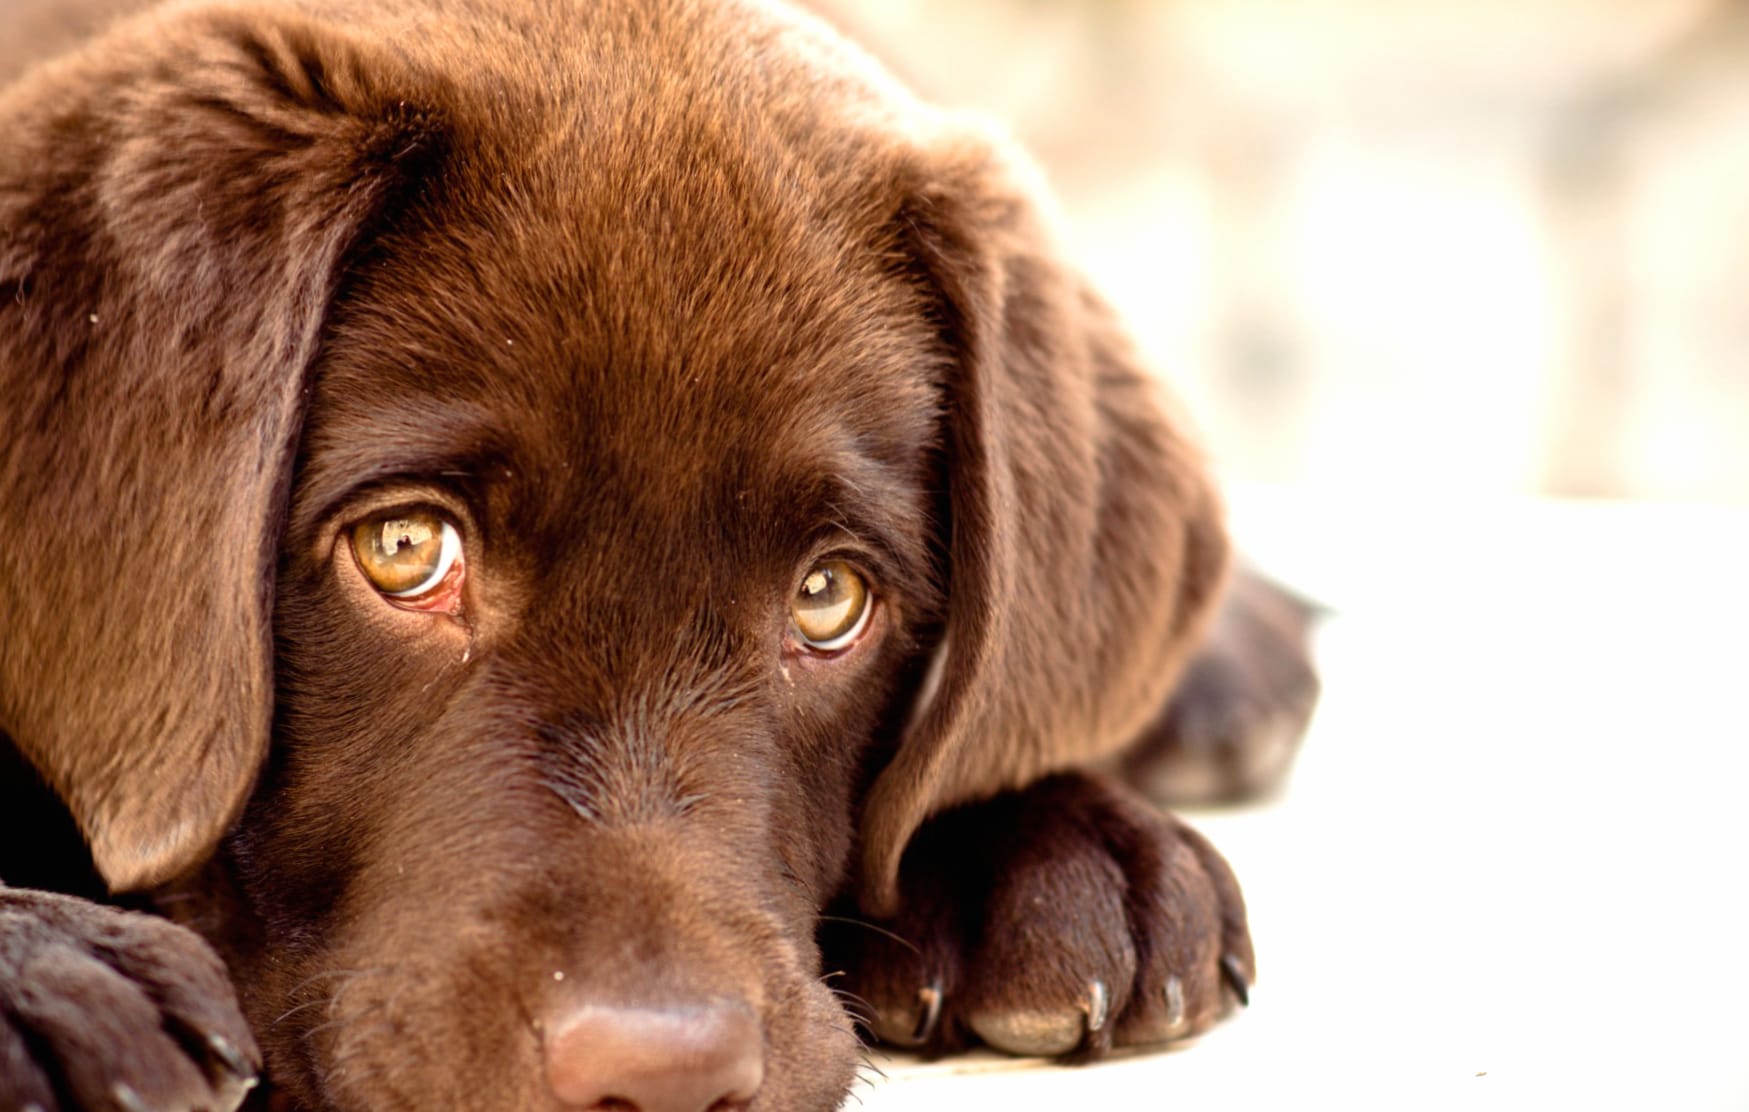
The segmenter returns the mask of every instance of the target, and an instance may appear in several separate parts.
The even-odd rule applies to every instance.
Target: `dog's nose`
[[[733,1112],[752,1099],[762,1083],[764,1067],[763,1037],[756,1014],[738,1000],[680,1005],[632,1007],[592,1003],[573,1006],[560,1012],[547,1027],[545,1052],[548,1081],[553,1094],[567,1107],[605,1112]]]

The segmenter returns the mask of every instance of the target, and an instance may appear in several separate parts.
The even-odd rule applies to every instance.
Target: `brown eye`
[[[460,536],[451,523],[434,513],[414,510],[369,518],[352,528],[351,544],[359,566],[376,589],[392,599],[411,599],[432,592],[443,584],[461,555]]]
[[[872,609],[870,594],[865,579],[842,560],[829,560],[816,565],[803,579],[791,604],[791,614],[796,629],[807,646],[818,651],[829,652],[848,646],[863,632]]]

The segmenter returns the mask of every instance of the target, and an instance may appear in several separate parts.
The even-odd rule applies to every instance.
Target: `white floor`
[[[1749,1110],[1749,509],[1524,502],[1421,505],[1250,489],[1234,497],[1235,530],[1262,563],[1337,608],[1319,640],[1327,695],[1292,782],[1276,801],[1195,818],[1233,862],[1247,893],[1261,970],[1251,1009],[1190,1047],[1079,1069],[983,1057],[935,1063],[877,1058],[887,1078],[856,1091],[863,1112],[1068,1108],[1597,1108]]]

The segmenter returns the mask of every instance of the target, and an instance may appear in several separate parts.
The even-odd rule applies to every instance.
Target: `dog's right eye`
[[[433,609],[433,600],[445,600],[456,592],[462,567],[460,536],[454,525],[436,513],[420,510],[403,510],[368,518],[352,527],[351,546],[360,568],[376,590],[396,604]]]

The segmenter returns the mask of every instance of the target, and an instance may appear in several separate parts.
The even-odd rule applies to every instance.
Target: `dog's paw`
[[[1187,666],[1162,714],[1121,759],[1121,772],[1128,781],[1157,802],[1170,805],[1235,801],[1268,792],[1283,780],[1315,708],[1321,687],[1310,657],[1310,637],[1320,612],[1315,606],[1252,571],[1237,570],[1209,635]]]
[[[940,815],[921,830],[906,854],[901,873],[902,909],[895,920],[876,927],[846,918],[829,921],[823,935],[829,968],[843,969],[846,995],[871,1034],[890,1044],[940,1054],[978,1041],[1011,1054],[1095,1057],[1116,1046],[1156,1044],[1200,1033],[1247,996],[1255,967],[1242,898],[1230,868],[1200,835],[1117,785],[1083,775],[1061,775],[1019,792]]]
[[[113,909],[75,898],[27,890],[0,888],[0,1109],[206,1112],[235,1110],[255,1083],[260,1057],[220,960],[196,934],[150,915]]]

